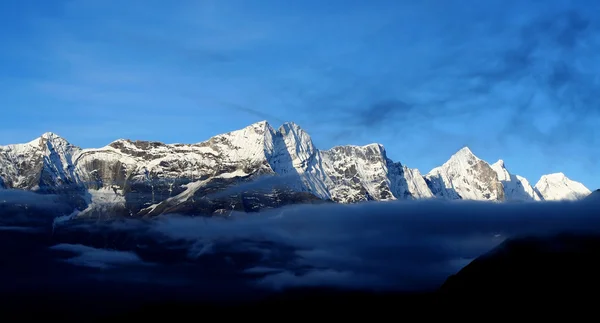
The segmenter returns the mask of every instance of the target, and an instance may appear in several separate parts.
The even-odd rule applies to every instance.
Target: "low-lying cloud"
[[[259,255],[258,260],[246,264],[245,272],[265,274],[255,282],[262,286],[278,288],[293,286],[332,285],[358,288],[397,289],[405,290],[438,287],[448,275],[453,274],[473,259],[490,250],[507,238],[520,236],[553,234],[565,231],[600,231],[600,220],[592,202],[505,203],[421,201],[402,202],[369,203],[353,205],[307,205],[287,207],[256,214],[234,214],[229,218],[195,218],[179,216],[163,216],[151,224],[151,230],[165,237],[189,241],[188,258],[197,259],[210,255],[250,252]]]
[[[458,271],[472,260],[512,237],[550,235],[563,232],[600,232],[600,205],[595,198],[577,202],[493,203],[489,202],[426,200],[415,201],[373,202],[348,205],[338,204],[296,205],[254,213],[233,213],[228,217],[216,217],[165,215],[152,219],[119,218],[103,221],[75,219],[59,223],[53,230],[54,244],[53,249],[74,254],[65,260],[73,265],[98,268],[136,267],[142,276],[144,271],[161,271],[160,276],[168,276],[168,264],[178,263],[199,268],[188,272],[185,280],[205,280],[212,275],[218,275],[219,281],[235,276],[255,287],[278,290],[283,288],[305,286],[330,286],[351,288],[385,290],[409,290],[434,289],[440,286],[448,276]]]
[[[74,265],[94,268],[107,269],[119,266],[130,265],[147,265],[135,253],[131,252],[112,250],[100,249],[78,244],[60,244],[50,247],[51,250],[66,251],[74,254],[74,256],[67,259],[65,261]]]

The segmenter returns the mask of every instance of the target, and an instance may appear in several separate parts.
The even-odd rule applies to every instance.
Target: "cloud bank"
[[[184,252],[183,260],[203,266],[223,266],[223,270],[242,274],[255,287],[274,289],[303,286],[323,286],[383,290],[410,290],[433,289],[439,287],[448,276],[458,271],[473,259],[495,247],[507,238],[534,235],[546,235],[564,232],[600,232],[600,218],[597,210],[598,202],[593,200],[579,202],[495,203],[463,201],[452,202],[434,201],[378,202],[350,205],[329,204],[292,206],[253,214],[234,213],[229,218],[210,218],[169,215],[146,221],[129,220],[98,224],[79,224],[78,230],[115,230],[135,232],[154,245],[146,248],[163,248],[163,253]]]
[[[68,252],[69,256],[60,259],[75,266],[101,270],[109,277],[112,269],[122,268],[166,280],[175,279],[191,283],[210,280],[225,281],[242,278],[245,285],[268,290],[305,286],[326,286],[365,289],[406,291],[436,288],[473,259],[492,249],[506,239],[515,237],[549,235],[564,232],[600,233],[599,199],[590,198],[577,202],[493,203],[487,202],[428,200],[385,202],[371,202],[349,205],[335,204],[297,205],[255,213],[233,213],[228,217],[197,217],[172,214],[150,219],[115,218],[111,220],[77,219],[57,223],[52,232],[52,251]],[[54,200],[49,196],[37,200],[29,199],[31,209],[53,206],[45,199]],[[2,226],[2,231],[27,232],[22,220],[18,225]],[[169,271],[173,264],[183,265],[185,276]],[[18,196],[20,203],[29,195]],[[40,228],[34,218],[33,227]]]

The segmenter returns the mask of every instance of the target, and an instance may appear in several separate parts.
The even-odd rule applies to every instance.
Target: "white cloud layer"
[[[300,286],[329,286],[399,290],[438,288],[449,275],[458,271],[473,259],[490,250],[507,238],[531,235],[548,235],[563,232],[600,232],[600,200],[590,198],[579,202],[492,203],[487,202],[430,200],[391,202],[373,202],[349,205],[334,204],[298,205],[248,214],[234,213],[229,217],[196,217],[176,215],[161,216],[153,219],[77,220],[64,222],[54,228],[55,250],[68,251],[74,254],[66,260],[74,265],[104,269],[130,267],[139,268],[139,273],[154,271],[168,279],[169,272],[161,263],[184,263],[198,268],[187,272],[185,279],[204,280],[211,275],[220,280],[241,276],[255,286],[272,289]],[[12,198],[22,203],[26,198],[32,208],[41,209],[49,205],[45,199],[39,199],[40,205],[28,195]],[[24,215],[12,230],[24,230]]]
[[[163,216],[151,225],[151,230],[171,239],[182,239],[191,243],[187,255],[193,260],[209,255],[248,252],[259,254],[260,260],[247,264],[246,273],[263,274],[256,282],[262,286],[277,288],[293,286],[317,286],[328,285],[360,288],[403,289],[436,288],[449,275],[459,270],[471,260],[493,248],[507,238],[526,235],[542,235],[568,231],[596,231],[600,229],[599,214],[592,201],[575,203],[571,202],[499,204],[463,201],[457,202],[420,201],[404,202],[370,203],[354,205],[306,205],[289,207],[257,214],[236,214],[230,218],[195,218],[179,216]]]

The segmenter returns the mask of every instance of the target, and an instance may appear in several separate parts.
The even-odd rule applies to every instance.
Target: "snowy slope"
[[[193,144],[169,144],[121,139],[101,148],[81,149],[70,144],[64,139],[52,133],[47,133],[28,143],[0,147],[0,188],[12,188],[66,193],[73,198],[82,215],[107,212],[114,206],[113,213],[133,215],[155,215],[164,212],[198,212],[211,214],[234,209],[245,211],[296,203],[312,203],[318,200],[351,203],[372,200],[382,201],[431,198],[487,200],[494,201],[512,200],[521,201],[549,199],[575,199],[590,193],[582,184],[554,174],[542,177],[534,189],[525,178],[510,173],[501,160],[491,165],[475,156],[468,147],[461,149],[446,162],[424,176],[418,171],[388,158],[384,147],[379,144],[338,146],[325,151],[317,149],[308,133],[296,124],[288,122],[276,130],[264,120],[239,130],[215,136],[206,141]]]
[[[555,174],[543,175],[535,186],[535,190],[542,196],[544,200],[577,200],[585,197],[592,193],[583,184],[571,180],[562,173],[553,173]]]
[[[524,177],[511,174],[506,168],[503,160],[500,160],[490,166],[496,173],[504,188],[505,201],[540,201],[541,197]]]
[[[475,156],[469,148],[464,147],[455,154],[444,164],[431,170],[425,177],[429,187],[434,195],[438,197],[450,199],[487,200],[494,201],[502,201],[505,199],[503,187],[496,173],[488,163]]]
[[[51,133],[45,133],[40,137],[28,143],[4,146],[0,146],[0,174],[2,185],[11,188],[15,188],[32,190],[36,190],[54,187],[62,185],[69,185],[76,182],[76,175],[73,168],[72,161],[72,156],[77,153],[80,149],[72,145],[58,135]]]
[[[75,166],[83,182],[94,187],[99,186],[121,185],[124,180],[142,181],[153,179],[157,180],[164,179],[172,183],[187,182],[202,178],[220,175],[234,177],[246,176],[255,171],[270,170],[266,162],[265,147],[267,142],[268,128],[267,123],[257,123],[243,129],[214,137],[205,142],[190,145],[178,144],[165,144],[157,142],[118,140],[101,149],[85,149],[75,156]]]
[[[418,169],[412,169],[399,163],[394,163],[390,160],[388,160],[388,166],[391,189],[395,197],[399,199],[414,199],[433,198],[434,196],[427,184],[424,178]]]
[[[271,130],[272,146],[273,148],[268,156],[268,162],[273,172],[284,177],[289,187],[299,190],[309,192],[322,199],[331,199],[329,188],[332,184],[323,168],[321,155],[314,145],[310,136],[296,124],[290,122],[282,125],[277,131]]]
[[[381,145],[373,144],[365,146],[343,146],[335,147],[329,150],[321,152],[323,169],[331,181],[328,187],[331,193],[333,200],[345,203],[357,202],[371,200],[386,200],[395,199],[389,188],[389,184],[387,176],[387,165],[384,151]]]

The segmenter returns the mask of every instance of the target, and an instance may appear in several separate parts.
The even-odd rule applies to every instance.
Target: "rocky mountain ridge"
[[[403,199],[437,198],[506,201],[574,200],[587,196],[591,192],[581,184],[570,180],[562,173],[543,176],[533,188],[524,177],[511,174],[505,167],[503,161],[490,164],[476,157],[468,147],[462,148],[445,163],[423,176],[419,171],[388,158],[384,147],[380,144],[339,146],[326,150],[317,150],[308,134],[295,123],[285,123],[276,130],[264,120],[239,130],[215,136],[206,141],[193,144],[169,144],[145,141],[117,140],[102,148],[84,149],[74,146],[57,134],[47,133],[29,143],[0,146],[0,188],[8,188],[66,194],[71,197],[71,201],[82,213],[105,212],[109,211],[129,215],[151,216],[165,213],[226,214],[232,210],[249,212],[294,203],[320,203],[326,201],[352,203],[371,200],[384,201]]]

